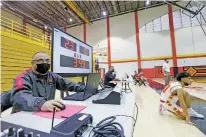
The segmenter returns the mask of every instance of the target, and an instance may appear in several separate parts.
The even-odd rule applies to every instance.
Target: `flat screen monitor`
[[[83,76],[87,75],[92,72],[93,48],[89,45],[85,43],[80,40],[56,27],[53,27],[52,38],[52,63],[51,68],[53,72],[58,74],[62,76]]]

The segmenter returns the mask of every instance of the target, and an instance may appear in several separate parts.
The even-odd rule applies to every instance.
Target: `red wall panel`
[[[155,74],[154,68],[142,68],[142,70],[144,74],[145,77],[148,78],[154,78],[154,74]]]

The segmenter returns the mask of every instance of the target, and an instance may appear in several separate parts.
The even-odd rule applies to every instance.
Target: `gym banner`
[[[206,66],[186,66],[188,67],[183,67],[183,70],[189,73],[191,76],[196,77],[206,77]]]

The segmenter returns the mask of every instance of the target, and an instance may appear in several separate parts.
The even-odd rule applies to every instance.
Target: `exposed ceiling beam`
[[[197,13],[189,9],[187,9],[187,8],[180,5],[175,2],[167,1],[164,2],[175,6],[176,6],[189,12],[195,15],[197,14]]]
[[[91,1],[92,8],[95,9],[96,3],[93,1]],[[96,11],[95,12],[97,16],[94,18],[98,17],[102,17],[101,16],[100,12]],[[90,12],[92,12],[91,10]]]
[[[83,4],[86,8],[87,10],[85,11],[89,11],[89,14],[86,14],[86,12],[84,12],[84,15],[87,15],[88,19],[91,14],[95,19],[95,17],[94,12],[91,12],[91,2],[88,3],[87,1],[81,1],[82,4],[83,2]],[[89,7],[88,5],[89,3]]]
[[[111,15],[108,15],[108,17],[115,17],[116,16],[125,14],[137,11],[145,10],[145,7],[141,7],[143,8],[128,10],[130,11],[126,11]],[[161,6],[166,4],[163,2],[158,4],[152,5],[146,9],[150,9],[151,8]],[[70,25],[69,24],[68,28],[77,26],[83,24],[81,23],[78,23]],[[90,20],[93,22],[96,21],[103,19],[105,19],[105,17],[102,17],[100,18]]]
[[[21,16],[23,17],[21,18],[26,17],[31,21],[29,22],[34,22],[32,23],[37,25],[35,27],[41,28],[42,29],[44,25],[49,23],[49,21],[47,20],[41,20],[38,16],[38,19],[35,15],[29,14],[31,15],[27,15],[30,13],[28,11],[28,14],[27,14],[21,10],[20,11],[21,7],[20,9],[17,5],[11,5],[8,3],[5,2],[3,3],[5,7],[6,4],[5,10],[6,8],[11,14],[15,14],[16,13]],[[11,8],[15,10],[16,11],[12,11],[9,7],[13,7]]]
[[[72,2],[73,1],[64,1],[67,6],[74,12],[78,15],[76,16],[78,16],[85,22],[89,24],[91,24],[91,22],[85,17],[83,13],[79,10],[78,9]]]
[[[61,6],[67,13],[68,11],[70,16],[71,14],[72,18],[74,18],[76,21],[77,22],[81,23],[83,21],[73,13],[70,9],[70,7],[69,9],[67,5],[66,7],[66,3],[65,5],[62,1],[58,3],[61,4],[58,6]]]
[[[114,9],[113,4],[111,0],[109,3],[113,12],[113,14],[115,14],[117,10],[115,10],[115,7]]]
[[[67,19],[58,9],[59,8],[53,7],[55,6],[51,3],[49,3],[53,1],[45,1],[44,4],[44,6],[51,10],[52,12],[58,16],[59,14],[61,15],[57,18],[61,18],[61,20],[65,22],[66,25],[70,24],[69,23]],[[54,8],[55,11],[54,12],[52,11]],[[63,23],[61,24],[64,26],[65,26]],[[47,6],[48,3],[48,8]],[[55,12],[56,11],[58,12]]]

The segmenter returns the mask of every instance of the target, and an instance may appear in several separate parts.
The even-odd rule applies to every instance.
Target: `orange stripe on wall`
[[[106,19],[107,23],[107,35],[108,49],[108,68],[112,67],[111,66],[111,55],[110,42],[110,22],[109,18]]]
[[[85,44],[86,42],[86,23],[84,23],[83,27],[84,39]]]
[[[138,62],[138,60],[123,60],[121,61],[111,61],[111,63],[123,63],[134,62]]]
[[[176,67],[177,67],[177,63],[176,48],[176,44],[175,39],[174,28],[173,19],[173,15],[172,6],[170,5],[168,5],[168,13],[169,19],[170,33],[172,47],[172,51],[173,61],[173,66]]]
[[[141,58],[141,61],[149,61],[160,60],[164,60],[165,58],[172,59],[172,57],[152,57],[154,58],[151,57],[149,58]],[[183,55],[185,56],[181,55],[181,57],[177,57],[177,59],[192,58],[197,58],[206,57],[206,55],[200,55],[202,54],[198,55],[199,54],[195,55]],[[135,59],[120,60],[111,60],[111,63],[122,63],[133,62],[137,62],[138,60],[134,58]],[[104,63],[106,62],[98,62],[101,64],[106,64],[109,62]]]
[[[135,23],[136,35],[136,39],[137,53],[137,58],[138,56],[137,60],[138,64],[138,68],[141,68],[141,63],[140,50],[140,44],[139,31],[139,25],[138,16],[138,12],[136,12],[138,11],[134,12],[135,19]]]
[[[192,55],[188,56],[183,56],[177,57],[178,59],[191,58],[195,58],[206,57],[206,55]]]

